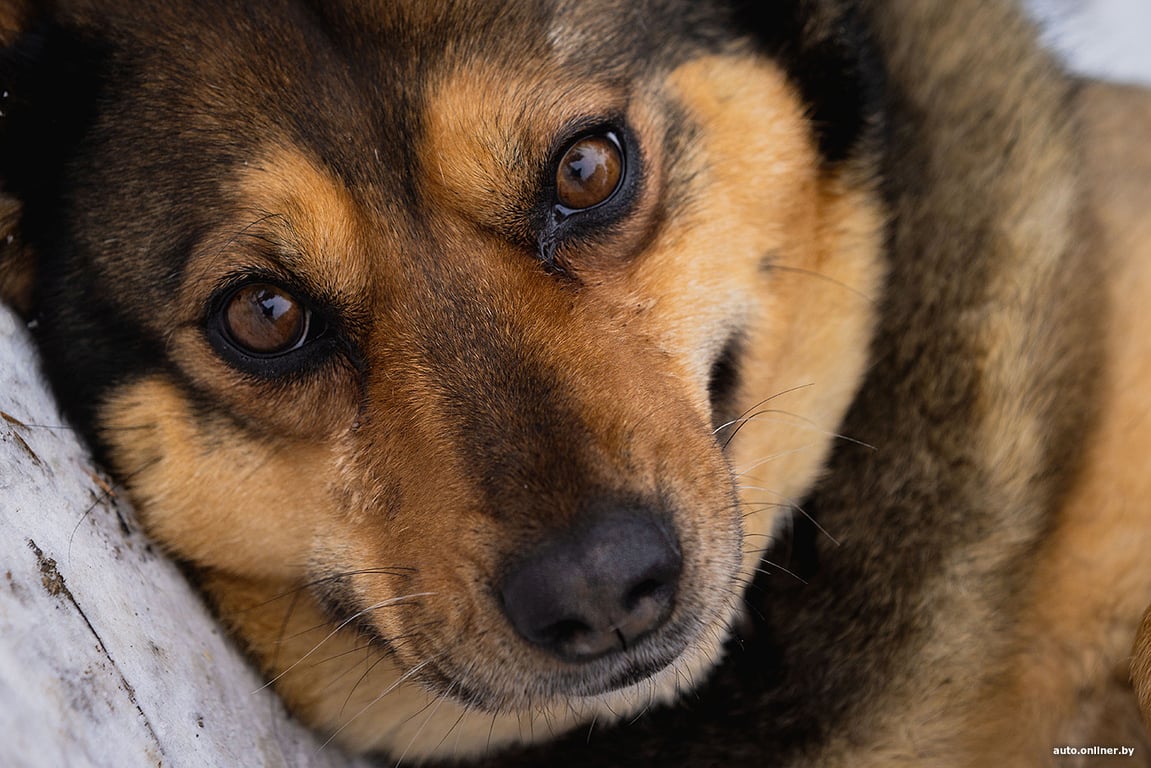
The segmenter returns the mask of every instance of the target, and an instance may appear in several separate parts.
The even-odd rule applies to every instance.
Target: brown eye
[[[624,159],[620,145],[611,134],[587,136],[575,142],[564,154],[557,169],[556,180],[556,196],[560,205],[573,210],[582,210],[594,207],[608,201],[620,186],[624,170]]]
[[[309,312],[292,296],[276,286],[270,284],[256,283],[240,287],[229,299],[224,310],[223,321],[229,339],[237,346],[246,352],[257,355],[274,355],[290,351],[300,346],[307,334],[309,322]]]

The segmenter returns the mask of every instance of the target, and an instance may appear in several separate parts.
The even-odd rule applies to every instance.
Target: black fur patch
[[[778,60],[808,106],[821,153],[830,164],[838,163],[852,156],[880,126],[884,74],[882,64],[873,49],[867,29],[851,5],[825,0],[790,0],[783,2],[764,2],[760,0],[738,0],[733,3],[736,20],[740,27],[751,33],[767,55]]]
[[[714,362],[710,371],[708,392],[712,411],[713,428],[717,439],[721,445],[726,446],[739,428],[740,414],[735,410],[734,401],[740,385],[740,359],[744,340],[740,334],[734,334],[725,345],[720,355]]]

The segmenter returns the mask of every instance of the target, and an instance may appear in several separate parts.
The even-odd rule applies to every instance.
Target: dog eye
[[[559,163],[556,173],[556,199],[560,205],[573,211],[585,210],[602,204],[609,200],[621,186],[625,168],[625,160],[622,148],[616,135],[610,132],[600,135],[590,135],[577,140],[566,150]]]
[[[230,341],[243,351],[253,355],[268,356],[282,354],[300,347],[307,338],[311,316],[310,311],[291,295],[274,285],[265,283],[253,283],[241,287],[234,291],[225,304],[222,315],[223,327]]]

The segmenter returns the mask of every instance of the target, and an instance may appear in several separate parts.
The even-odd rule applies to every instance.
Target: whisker
[[[721,432],[725,429],[743,421],[754,411],[761,408],[768,403],[780,397],[815,386],[813,382],[795,386],[778,392],[759,401],[743,411],[738,417],[714,428],[712,434],[715,435]]]
[[[380,651],[377,658],[371,662],[350,689],[340,711],[342,715],[353,695],[360,685],[364,683],[379,664],[390,657],[377,643],[368,642],[364,647]],[[414,631],[394,638],[389,638],[386,642],[388,650],[393,651],[403,644],[419,637],[418,633]],[[433,625],[429,622],[414,629],[425,629]]]
[[[787,272],[820,279],[845,290],[873,306],[876,305],[875,299],[867,294],[855,288],[848,284],[824,274],[816,271],[804,268],[787,265],[781,265],[773,263],[769,267],[769,271],[774,271]]]
[[[439,655],[427,659],[415,665],[394,681],[331,734],[325,742],[319,746],[319,751],[330,745],[334,739],[356,720],[390,693],[419,673],[422,669],[439,659]]]
[[[461,713],[454,722],[447,730],[444,735],[438,743],[433,751],[438,752],[439,748],[443,745],[454,731],[457,733],[457,748],[459,743],[460,732],[456,730],[468,713],[467,708],[461,708]]]
[[[788,510],[793,509],[792,505],[776,502],[765,502],[748,502],[743,505],[745,509],[741,515],[746,518],[756,514],[760,511],[767,509],[784,509]],[[751,534],[745,533],[745,536],[764,536],[767,534]]]
[[[385,567],[365,568],[341,572],[313,579],[276,594],[265,600],[243,609],[244,612],[262,608],[285,598],[294,596],[313,587],[338,580],[361,575],[387,575],[401,577],[407,577],[419,572],[417,568],[404,566],[391,566]]]
[[[435,698],[435,703],[428,715],[412,737],[402,753],[395,763],[396,768],[401,766],[407,754],[419,738],[438,712],[444,701],[450,696],[455,684],[453,683],[443,695],[437,695]]]
[[[762,466],[785,457],[806,452],[819,447],[814,444],[808,444],[802,446],[774,453],[764,457],[754,462],[734,474],[737,479],[747,476],[749,473]]]
[[[266,689],[282,678],[309,658],[322,646],[350,624],[364,615],[380,608],[387,607],[415,597],[435,596],[435,592],[424,592],[386,599],[359,611],[343,620],[312,648],[295,662],[265,683],[256,692]]]
[[[598,721],[599,713],[595,712],[589,724],[585,743],[590,744],[591,742],[592,736]]]
[[[282,621],[275,648],[272,660],[272,664],[273,668],[278,665],[281,650],[284,646],[287,640],[286,635],[290,624],[291,618],[298,604],[299,591],[294,594]]]
[[[100,504],[116,499],[114,489],[101,489],[95,500],[81,514],[76,524],[69,535],[68,552],[67,556],[70,561],[74,537],[83,523]],[[160,456],[146,462],[132,472],[122,477],[120,485],[127,481],[132,479],[151,468],[161,461]],[[120,513],[118,505],[114,511],[120,522],[122,530],[127,534],[131,530],[124,517]]]
[[[797,574],[790,570],[776,563],[764,558],[761,562],[793,578],[806,587],[809,583]],[[775,575],[772,572],[761,567],[756,567],[755,572],[770,576]]]
[[[214,266],[220,263],[226,254],[232,251],[234,244],[244,236],[258,241],[269,242],[268,237],[250,232],[256,227],[264,223],[278,218],[284,220],[290,228],[290,223],[284,214],[271,212],[265,210],[252,209],[249,212],[257,217],[233,233],[207,260],[210,265]],[[277,247],[282,247],[285,243],[273,241],[271,244]]]
[[[824,436],[866,448],[873,451],[877,450],[876,446],[843,434],[827,430],[819,426],[812,420],[792,412],[776,409],[763,409],[739,420],[741,422],[737,428],[728,438],[724,445],[725,450],[743,426],[752,421],[765,421],[772,424],[780,424],[802,430],[815,432]],[[773,414],[790,417],[800,423],[778,419],[763,419],[762,417]]]
[[[499,716],[498,712],[493,712],[491,722],[489,728],[486,745],[485,746],[485,755],[490,754],[492,740],[494,736],[494,731],[498,716]]]
[[[338,684],[362,666],[366,666],[367,670],[363,673],[351,687],[340,710],[341,714],[358,686],[377,665],[388,657],[382,653],[376,653],[373,660],[373,652],[379,650],[373,643],[369,642],[314,662],[316,667],[329,663],[355,653],[364,653],[364,658],[360,663],[348,666],[341,673],[326,677],[326,681],[321,690],[328,692],[338,687]]]
[[[769,488],[760,486],[741,485],[739,490],[757,491],[774,495],[782,499],[786,505],[797,511],[815,526],[817,530],[825,536],[837,547],[841,546],[841,541],[832,535],[809,513],[800,505],[782,494]]]
[[[34,430],[76,432],[79,430],[73,425],[64,423],[58,424],[46,424],[26,422],[0,409],[0,419],[16,428]],[[108,432],[116,432],[137,431],[153,429],[153,425],[128,425],[124,426],[101,426],[101,431]]]
[[[364,643],[355,646],[349,649],[337,652],[323,658],[315,662],[316,666],[339,660],[356,653],[375,650],[378,650],[378,643],[367,639]],[[341,676],[348,673],[344,672]]]

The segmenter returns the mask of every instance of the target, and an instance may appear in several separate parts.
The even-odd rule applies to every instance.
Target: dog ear
[[[19,225],[22,207],[20,202],[10,189],[5,179],[0,178],[0,301],[7,303],[27,318],[32,313],[32,288],[34,282],[35,260],[30,250],[24,247],[19,235]],[[31,0],[0,0],[0,154],[6,155],[10,152],[6,127],[13,82],[17,77],[18,62],[14,50],[32,15]]]
[[[0,45],[6,46],[10,45],[25,27],[31,14],[33,4],[31,0],[0,0]],[[40,4],[42,8],[44,4]]]
[[[20,204],[13,198],[0,192],[0,302],[7,304],[25,318],[30,318],[33,312],[33,287],[35,276],[35,259],[31,250],[25,247],[19,237]]]
[[[37,259],[31,233],[33,211],[38,231],[52,231],[58,223],[52,220],[52,200],[58,196],[60,176],[85,129],[94,99],[93,86],[96,76],[90,69],[85,43],[57,22],[53,0],[0,0],[0,299],[28,318],[34,312]]]

